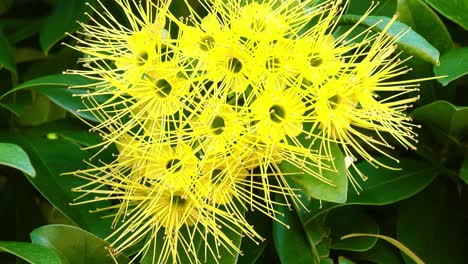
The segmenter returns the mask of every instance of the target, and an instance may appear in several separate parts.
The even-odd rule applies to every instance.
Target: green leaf
[[[424,262],[406,246],[397,240],[387,236],[381,235],[372,234],[360,233],[355,233],[342,237],[342,239],[346,239],[358,237],[373,237],[382,239],[390,243],[396,247],[402,252],[406,254],[408,256],[418,264],[424,264]]]
[[[423,123],[423,125],[429,125],[434,126],[444,131],[448,136],[452,136],[456,138],[463,137],[466,133],[468,126],[468,107],[457,107],[448,102],[444,101],[437,101],[427,105],[423,106],[414,110],[411,115],[414,119],[419,121]]]
[[[465,0],[449,0],[451,1],[443,0],[424,0],[429,4],[435,9],[449,19],[453,21],[461,26],[466,30],[468,30],[468,20],[466,16],[468,13],[468,2]]]
[[[70,142],[64,139],[47,139],[46,134],[36,133],[34,136],[25,134],[24,132],[19,131],[14,134],[8,134],[4,133],[0,134],[0,140],[13,142],[22,147],[28,154],[32,164],[36,171],[36,177],[28,179],[37,190],[52,204],[65,215],[81,227],[101,237],[105,237],[111,232],[110,227],[112,218],[102,218],[106,213],[90,213],[91,210],[104,207],[109,206],[111,202],[97,202],[89,204],[71,206],[70,204],[80,193],[71,192],[72,188],[88,183],[77,177],[61,174],[67,172],[72,172],[77,170],[86,168],[86,164],[82,161],[89,158],[89,154],[85,151],[81,150],[79,145]],[[34,129],[30,129],[27,133],[34,134]]]
[[[30,243],[21,242],[0,241],[0,252],[6,252],[17,256],[30,263],[37,264],[62,264],[61,260],[58,254],[53,250],[44,246]]]
[[[397,165],[401,170],[391,170],[383,168],[377,168],[365,161],[361,162],[356,165],[361,172],[368,177],[367,181],[360,184],[363,190],[359,194],[354,190],[349,190],[346,204],[341,204],[322,202],[315,200],[309,205],[310,213],[301,216],[306,224],[316,217],[334,208],[347,205],[359,204],[364,205],[383,205],[390,204],[403,199],[410,197],[419,192],[429,185],[437,174],[438,168],[431,164],[424,161],[405,158],[400,158],[400,163]],[[388,160],[380,157],[376,159],[383,162]],[[351,168],[351,170],[355,178],[359,177]]]
[[[450,34],[444,24],[436,13],[421,0],[398,0],[398,11],[399,15],[398,20],[408,25],[427,40],[442,53],[443,53],[453,48],[453,43]]]
[[[282,264],[308,264],[319,263],[319,256],[312,253],[316,251],[309,242],[304,230],[302,223],[296,212],[287,208],[286,206],[280,206],[276,209],[284,216],[278,216],[279,220],[288,226],[287,227],[277,221],[273,221],[273,235],[276,249]]]
[[[377,5],[372,13],[372,15],[386,16],[390,17],[395,14],[397,7],[396,0],[383,0],[378,2],[380,3]],[[368,10],[371,5],[375,4],[375,0],[350,0],[348,6],[346,13],[349,14],[362,15]]]
[[[464,234],[466,230],[466,226],[463,220],[464,207],[461,202],[458,196],[456,187],[442,181],[435,181],[432,185],[416,196],[408,200],[401,203],[398,211],[397,232],[397,238],[403,243],[409,247],[428,264],[435,263],[464,263],[466,260],[465,256],[466,250],[465,244],[466,238]],[[414,262],[404,256],[405,263],[414,263]]]
[[[52,101],[63,108],[81,117],[91,121],[98,122],[98,121],[89,111],[78,111],[81,110],[86,109],[86,107],[79,96],[73,96],[87,93],[87,90],[79,89],[68,89],[68,87],[75,86],[73,87],[92,84],[93,81],[84,77],[76,75],[68,75],[58,74],[56,75],[52,75],[41,77],[27,81],[17,86],[13,89],[1,96],[0,99],[11,93],[26,89],[33,89],[47,96]]]
[[[338,259],[338,264],[354,264],[356,263],[342,256],[339,256]]]
[[[310,166],[307,168],[330,181],[330,184],[313,176],[303,172],[303,169],[295,166],[287,161],[284,161],[279,165],[282,172],[288,174],[287,179],[301,188],[303,192],[309,196],[321,200],[342,203],[346,201],[348,186],[348,178],[347,178],[345,162],[342,154],[339,148],[336,144],[331,144],[331,154],[334,158],[334,164],[336,168],[336,171],[327,170],[323,170],[320,172],[318,168],[314,166]],[[306,164],[314,164],[314,162],[310,160],[306,160]],[[329,165],[331,167],[332,165],[325,162],[325,166]]]
[[[434,74],[441,77],[444,76],[444,78],[436,79],[445,86],[451,82],[467,74],[468,72],[468,47],[459,48],[453,49],[446,53],[441,56],[440,61],[440,66],[434,66]]]
[[[16,75],[17,73],[16,64],[14,59],[13,52],[12,48],[9,42],[2,33],[0,30],[0,69],[4,67],[11,72]]]
[[[17,145],[8,143],[0,143],[0,164],[15,168],[22,171],[27,174],[33,177],[37,174],[36,173],[31,163],[27,154],[22,148]]]
[[[378,240],[375,246],[369,250],[364,252],[355,252],[351,254],[355,259],[364,260],[374,263],[397,264],[401,264],[403,260],[399,256],[401,255],[395,251],[393,247],[387,243]]]
[[[85,1],[79,0],[58,0],[55,9],[51,15],[46,18],[40,30],[39,40],[42,50],[47,54],[52,47],[52,46],[65,37],[65,33],[74,33],[80,27],[77,21],[86,22],[90,19],[85,13],[87,12],[91,14],[93,10],[88,6],[88,2],[92,6],[95,4],[96,0],[89,0]]]
[[[268,244],[268,240],[272,235],[272,219],[266,216],[267,215],[246,211],[246,219],[248,223],[252,225],[257,233],[266,239],[263,241],[259,241],[258,244],[251,240],[247,238],[242,240],[241,246],[241,250],[243,254],[239,256],[237,263],[240,264],[252,264],[256,263],[258,259],[264,251]]]
[[[331,228],[331,233],[332,241],[331,248],[337,250],[360,251],[366,251],[372,248],[377,243],[377,238],[371,237],[358,237],[345,240],[339,239],[343,236],[352,233],[364,233],[379,234],[379,227],[375,220],[368,215],[361,209],[357,207],[342,207],[330,211],[325,220],[325,225]]]
[[[394,21],[393,23],[387,31],[387,34],[394,36],[398,36],[405,32],[404,36],[398,39],[397,43],[401,49],[411,54],[435,65],[439,65],[439,51],[430,44],[427,40],[404,24],[398,21]],[[361,24],[368,27],[372,27],[372,30],[377,31],[382,31],[391,20],[390,18],[381,16],[369,16],[362,21]],[[340,18],[339,25],[353,25],[359,22],[362,17],[358,15],[344,15]]]
[[[117,256],[112,256],[108,250],[109,244],[105,241],[88,232],[73,226],[63,225],[46,225],[38,228],[32,231],[30,235],[31,239],[34,244],[41,245],[56,250],[64,260],[70,263],[81,263],[85,264],[90,263],[107,263],[111,264],[116,263],[130,263],[130,261],[125,255],[121,254]]]

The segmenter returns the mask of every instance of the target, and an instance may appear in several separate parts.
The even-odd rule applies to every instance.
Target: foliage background
[[[417,152],[396,153],[400,160],[401,171],[376,169],[366,164],[358,165],[370,178],[361,185],[365,189],[359,196],[352,189],[348,190],[346,204],[307,200],[309,212],[284,210],[284,220],[292,226],[289,230],[259,215],[249,213],[248,217],[267,240],[258,246],[245,240],[241,245],[244,255],[222,258],[222,263],[304,263],[414,263],[388,242],[371,237],[363,237],[340,240],[342,236],[352,233],[372,233],[395,238],[408,247],[427,263],[464,263],[468,231],[468,79],[465,75],[468,71],[467,31],[468,27],[468,2],[463,0],[383,0],[371,15],[389,17],[398,12],[400,21],[409,26],[440,52],[440,56],[426,53],[424,43],[410,42],[409,52],[417,56],[408,62],[413,69],[406,78],[420,78],[432,76],[448,76],[444,78],[421,83],[421,98],[409,114],[421,125]],[[74,76],[59,75],[65,70],[79,67],[76,62],[80,55],[59,43],[64,42],[73,45],[73,40],[63,33],[79,30],[76,20],[87,21],[84,12],[92,12],[82,0],[0,0],[0,252],[0,263],[13,263],[25,260],[32,263],[114,263],[105,249],[106,243],[101,239],[110,233],[109,224],[111,219],[88,213],[96,206],[69,206],[76,194],[69,190],[80,183],[78,179],[59,175],[64,172],[80,169],[84,166],[82,160],[89,158],[95,150],[87,151],[82,148],[100,142],[98,135],[89,134],[86,126],[75,115],[92,121],[93,117],[77,111],[84,106],[67,87],[88,81]],[[372,1],[366,0],[351,0],[346,13],[359,15],[365,12]],[[172,7],[176,14],[184,15],[185,10],[175,2]],[[429,63],[425,56],[440,58],[440,66]],[[119,263],[128,262],[128,257],[119,255]],[[105,151],[109,158],[115,150],[110,149]],[[112,0],[106,0],[106,4],[112,7]],[[95,0],[87,0],[92,5],[97,4]],[[198,1],[191,1],[195,7]]]

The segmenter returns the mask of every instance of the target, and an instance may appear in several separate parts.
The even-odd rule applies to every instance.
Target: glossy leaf
[[[36,173],[32,165],[26,152],[19,146],[14,144],[6,143],[0,143],[0,164],[15,168],[22,171],[27,174],[34,177]]]
[[[339,148],[336,144],[331,144],[331,154],[334,158],[334,164],[336,168],[336,171],[326,170],[319,171],[317,167],[311,166],[307,168],[330,181],[330,183],[325,182],[312,175],[303,172],[303,169],[295,166],[287,161],[284,161],[279,165],[283,173],[288,173],[288,181],[294,182],[294,184],[301,188],[305,194],[316,199],[333,202],[342,203],[346,201],[346,196],[348,188],[348,180],[346,172],[346,168],[343,156]],[[308,164],[314,164],[314,162],[309,160]],[[327,164],[331,167],[333,165]]]
[[[309,206],[311,212],[302,216],[304,222],[308,222],[319,215],[337,207],[356,204],[367,205],[383,205],[393,203],[407,198],[419,192],[429,185],[437,174],[438,168],[431,164],[423,161],[404,158],[400,158],[400,162],[398,166],[401,170],[392,170],[381,168],[376,168],[367,162],[361,162],[356,165],[361,172],[368,176],[368,180],[360,184],[363,190],[358,194],[354,189],[348,190],[348,199],[346,204],[340,204],[325,202],[321,203],[315,199]],[[356,180],[359,176],[352,172]],[[386,159],[378,158],[381,162]]]
[[[33,89],[45,95],[56,104],[69,111],[79,116],[91,121],[98,122],[98,121],[89,111],[78,111],[86,108],[79,96],[73,96],[76,95],[87,93],[87,91],[82,89],[67,89],[71,86],[79,86],[92,84],[94,82],[89,79],[76,75],[68,75],[58,74],[56,75],[50,75],[24,82],[0,97],[0,99],[11,93],[26,89]]]
[[[279,206],[278,210],[281,214],[285,214],[281,217],[278,217],[280,221],[287,225],[287,227],[277,221],[273,221],[273,235],[276,249],[282,264],[308,264],[319,263],[319,256],[313,254],[313,249],[310,244],[306,235],[305,235],[302,223],[296,212],[284,206]]]
[[[414,119],[419,121],[423,123],[423,125],[429,125],[437,127],[442,130],[450,136],[459,137],[463,137],[466,133],[468,126],[468,107],[457,107],[450,103],[446,101],[437,101],[430,104],[416,109],[411,114]]]
[[[405,32],[404,36],[398,39],[397,43],[401,49],[409,53],[435,65],[439,65],[439,51],[430,44],[427,40],[404,24],[398,21],[396,21],[388,28],[387,33],[393,36],[398,36]],[[391,20],[390,18],[381,16],[369,16],[360,23],[363,25],[368,27],[372,27],[372,30],[377,31],[382,31]],[[355,25],[362,17],[358,15],[343,15],[340,19],[339,25]]]
[[[453,49],[446,53],[441,56],[440,61],[440,65],[434,67],[434,74],[440,77],[444,76],[444,78],[436,79],[445,86],[451,82],[467,74],[468,74],[468,47],[464,47],[460,48]]]
[[[107,263],[111,264],[116,263],[130,263],[130,260],[122,254],[113,257],[109,250],[109,243],[108,243],[92,234],[73,226],[63,225],[46,225],[38,228],[32,231],[30,235],[31,239],[34,244],[41,245],[55,250],[59,253],[61,257],[69,263]]]
[[[421,0],[398,0],[398,11],[399,15],[398,20],[409,26],[428,41],[443,54],[445,52],[454,47],[450,34],[444,24],[433,10]]]
[[[468,2],[464,0],[449,0],[451,1],[443,0],[424,0],[429,4],[435,9],[449,19],[453,21],[461,26],[466,30],[468,30],[468,22],[467,18],[468,10]]]
[[[62,263],[60,258],[56,251],[45,246],[29,243],[24,242],[20,242],[0,241],[0,252],[4,252],[16,255],[18,257],[30,263],[37,264],[60,264]]]
[[[89,17],[84,13],[92,13],[92,9],[87,4],[94,5],[96,1],[92,0],[83,1],[81,0],[58,0],[54,11],[44,22],[40,31],[40,35],[39,39],[42,50],[46,53],[52,48],[52,46],[65,37],[65,33],[74,33],[80,27],[77,21],[85,22],[89,20]]]
[[[397,236],[400,241],[411,249],[422,259],[428,264],[435,263],[464,263],[466,259],[463,257],[466,250],[465,243],[466,239],[464,233],[466,230],[466,226],[462,221],[463,206],[457,192],[456,186],[452,186],[447,183],[440,181],[436,181],[431,186],[413,198],[401,203],[398,213],[397,230]],[[404,256],[405,262],[409,264],[414,262]]]
[[[338,264],[354,264],[356,263],[352,261],[347,258],[343,257],[344,256],[339,256],[338,259]]]
[[[332,249],[354,251],[365,251],[370,249],[377,243],[377,238],[371,237],[359,237],[342,240],[340,238],[345,235],[352,233],[364,233],[379,234],[379,227],[375,220],[365,213],[364,211],[357,207],[343,207],[330,211],[325,220],[325,225],[331,228],[331,232],[330,236],[333,238],[331,246]]]

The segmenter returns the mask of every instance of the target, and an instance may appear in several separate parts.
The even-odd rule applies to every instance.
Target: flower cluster
[[[395,81],[408,71],[395,53],[397,36],[388,36],[387,31],[391,23],[380,33],[365,32],[353,34],[355,26],[339,35],[333,35],[345,4],[340,1],[324,1],[317,5],[315,1],[277,0],[245,1],[223,0],[199,1],[205,12],[197,12],[186,2],[187,16],[178,18],[170,11],[171,1],[152,1],[114,0],[124,12],[125,23],[101,4],[88,24],[82,24],[83,30],[75,48],[86,55],[82,60],[84,70],[69,71],[97,80],[98,84],[82,97],[88,109],[101,123],[92,126],[103,137],[102,150],[114,143],[118,150],[114,161],[98,165],[89,163],[90,168],[73,173],[90,182],[74,190],[98,197],[85,201],[108,200],[116,201],[113,205],[98,210],[108,210],[114,217],[115,232],[109,237],[116,252],[122,252],[142,240],[140,255],[151,258],[153,262],[199,262],[211,256],[219,259],[223,250],[240,254],[239,246],[229,234],[240,235],[258,242],[262,239],[244,217],[245,210],[256,210],[278,220],[277,206],[291,206],[290,202],[300,205],[300,199],[288,182],[289,173],[282,168],[283,161],[299,168],[301,172],[331,185],[331,181],[322,175],[323,170],[336,171],[331,146],[337,144],[346,156],[353,160],[361,158],[376,165],[385,166],[374,159],[375,153],[390,156],[385,152],[395,144],[414,149],[415,139],[414,126],[404,112],[417,98],[412,92],[418,90],[415,81]],[[279,194],[286,198],[284,204],[272,198]],[[201,239],[204,246],[201,254],[198,243]]]

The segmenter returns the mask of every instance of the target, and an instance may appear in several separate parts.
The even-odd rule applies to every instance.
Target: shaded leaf
[[[85,22],[89,20],[89,17],[84,12],[92,13],[92,9],[87,4],[94,5],[96,1],[92,0],[83,1],[81,0],[58,0],[55,9],[51,15],[46,18],[40,30],[39,40],[42,50],[47,54],[51,47],[59,41],[65,36],[65,33],[73,33],[80,27],[77,21]]]
[[[5,68],[14,74],[17,74],[16,64],[15,62],[12,48],[9,42],[2,33],[0,30],[0,69],[4,67]]]
[[[404,24],[398,21],[394,21],[387,31],[387,34],[394,36],[400,36],[403,32],[407,32],[402,37],[398,39],[397,43],[401,49],[409,53],[435,65],[439,65],[439,51],[430,44],[427,40]],[[369,16],[360,23],[363,25],[368,27],[372,27],[372,30],[377,31],[382,31],[391,20],[390,18],[381,16]],[[361,16],[357,15],[344,15],[340,18],[339,25],[353,25],[360,21]]]
[[[468,184],[468,152],[465,156],[464,162],[463,163],[460,169],[459,177],[467,184]]]
[[[34,177],[36,173],[31,163],[27,154],[22,148],[17,145],[9,143],[0,143],[0,164],[15,168],[22,171],[27,174]]]
[[[388,242],[396,247],[402,252],[406,254],[408,256],[418,264],[424,264],[424,262],[406,246],[397,240],[387,236],[374,234],[359,233],[355,233],[342,237],[342,239],[347,239],[357,237],[366,237],[366,236],[379,238]]]
[[[0,241],[0,252],[5,252],[16,255],[21,258],[30,263],[37,264],[60,264],[62,263],[58,254],[53,250],[44,246],[25,242],[20,242]]]
[[[101,218],[106,214],[100,213],[90,213],[90,211],[103,207],[108,206],[111,202],[99,202],[88,204],[72,206],[70,204],[80,193],[71,192],[71,189],[87,182],[77,177],[60,175],[63,173],[75,171],[87,167],[82,161],[90,157],[88,153],[80,149],[80,146],[63,139],[48,139],[45,135],[39,134],[34,136],[26,135],[20,131],[14,134],[8,134],[4,133],[0,134],[0,140],[13,142],[22,147],[28,154],[32,164],[36,171],[36,177],[32,178],[28,178],[34,187],[52,204],[65,215],[81,227],[92,232],[101,237],[105,237],[111,232],[110,225],[112,218]]]
[[[453,21],[461,26],[466,30],[468,30],[468,21],[467,17],[468,11],[468,2],[465,0],[449,0],[451,1],[443,0],[424,0],[429,4],[435,9],[449,19]]]
[[[73,226],[63,225],[46,225],[38,228],[32,231],[30,235],[31,239],[34,244],[41,245],[55,250],[59,253],[61,257],[69,263],[80,263],[84,264],[91,263],[107,263],[111,264],[118,263],[130,263],[130,260],[122,254],[116,256],[112,256],[108,248],[109,244],[105,241],[88,232]]]
[[[446,183],[441,181],[435,181],[431,186],[416,196],[408,200],[401,203],[399,208],[397,226],[397,236],[399,240],[410,248],[422,259],[428,264],[435,263],[464,263],[466,247],[464,245],[465,242],[466,226],[462,221],[462,216],[463,208],[460,203],[460,199],[457,194],[455,186],[450,186]],[[406,263],[415,263],[405,256],[404,257]]]
[[[401,264],[403,261],[399,256],[398,252],[389,244],[380,240],[378,240],[375,246],[369,250],[364,252],[355,252],[350,255],[357,259],[369,261],[373,263],[380,264]]]
[[[306,264],[319,263],[320,260],[318,255],[314,255],[313,252],[316,251],[309,242],[307,237],[304,231],[302,223],[296,212],[287,208],[286,206],[281,206],[277,208],[280,213],[285,215],[277,218],[288,226],[287,227],[276,221],[273,222],[273,235],[276,249],[282,264]]]
[[[340,238],[345,235],[352,233],[364,233],[379,234],[379,227],[375,220],[365,213],[364,211],[357,207],[343,207],[330,211],[326,218],[325,223],[331,230],[332,243],[331,246],[332,249],[353,251],[365,251],[370,249],[377,243],[377,238],[371,237],[359,237],[342,240]]]
[[[375,8],[372,13],[372,15],[382,16],[386,16],[390,17],[395,14],[397,7],[397,0],[381,0]],[[346,13],[349,14],[353,14],[360,15],[365,13],[369,8],[372,4],[376,4],[374,0],[350,0],[348,6]]]
[[[441,56],[440,61],[440,66],[434,66],[434,74],[439,77],[446,76],[443,78],[436,79],[445,86],[451,82],[467,74],[468,72],[468,47],[459,48],[453,49],[446,53]]]

